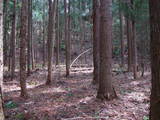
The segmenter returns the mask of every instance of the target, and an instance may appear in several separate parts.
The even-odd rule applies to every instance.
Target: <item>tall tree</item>
[[[123,16],[122,12],[120,8],[121,0],[119,0],[119,13],[120,27],[120,36],[121,50],[121,65],[124,66],[124,25],[123,22],[124,24]]]
[[[127,44],[128,48],[128,71],[131,72],[132,70],[132,49],[131,45],[132,47],[131,38],[131,29],[132,27],[131,22],[127,17],[126,19],[127,27],[126,25],[127,29],[127,42],[128,46]]]
[[[44,4],[43,7],[43,68],[45,66],[46,62],[46,39],[45,41],[46,37],[45,38],[46,35],[46,23],[45,25],[46,21],[46,15],[45,14],[46,4]]]
[[[4,119],[3,105],[2,92],[3,78],[3,0],[0,0],[0,120],[4,120],[5,118]]]
[[[59,13],[60,15],[59,10],[59,0],[57,0],[57,13],[56,11],[57,15],[56,19],[57,17],[56,22],[57,27],[55,28],[57,28],[56,31],[56,65],[59,65],[59,60],[60,46],[60,28],[59,30],[60,25],[60,21],[59,16],[60,18]]]
[[[12,0],[13,2],[13,9],[12,13],[13,11],[12,16],[12,24],[11,39],[11,47],[10,51],[11,55],[11,64],[12,62],[11,67],[11,79],[15,78],[14,77],[15,71],[15,55],[16,49],[15,51],[16,41],[16,0]]]
[[[99,39],[100,35],[99,37],[100,31],[99,32],[100,23],[100,14],[99,16],[100,11],[99,13],[100,1],[98,0],[93,0],[93,55],[94,71],[93,84],[97,84],[99,81],[99,43],[100,37]]]
[[[28,39],[27,46],[28,44],[27,49],[27,73],[29,77],[31,70],[31,44],[32,34],[31,36],[32,32],[32,27],[31,29],[32,25],[32,0],[28,0]]]
[[[56,9],[56,2],[57,4],[56,0],[52,1],[53,0],[49,0],[49,14],[48,29],[48,42],[47,40],[48,44],[47,42],[48,46],[48,75],[46,83],[47,85],[51,84],[52,74],[52,61],[53,47],[53,39],[55,35],[54,32],[55,23]]]
[[[22,97],[26,98],[27,96],[26,81],[26,56],[27,40],[27,14],[28,4],[28,0],[22,0],[21,15],[21,20],[20,35],[20,79],[21,93],[21,97]]]
[[[8,25],[7,21],[8,15],[7,13],[8,9],[8,1],[10,0],[4,0],[3,3],[4,3],[3,6],[4,10],[3,8],[3,17],[4,15],[3,20],[3,29],[4,33],[3,36],[3,40],[4,48],[3,46],[4,52],[4,56],[3,54],[4,58],[4,65],[7,65],[7,52],[8,48],[7,41],[7,31]]]
[[[134,79],[137,79],[138,75],[137,77],[137,50],[136,35],[136,26],[135,17],[133,17],[132,21],[131,19],[132,29],[131,27],[132,33],[132,57],[133,55],[132,59],[133,67],[133,71]],[[135,10],[134,5],[134,0],[131,0],[131,3],[132,7],[131,5],[132,10]]]
[[[151,44],[150,42],[151,50],[151,62],[152,78],[151,82],[152,82],[151,96],[150,107],[150,120],[159,120],[160,118],[160,86],[160,21],[160,13],[159,15],[160,7],[159,0],[149,0],[150,12],[150,32]]]
[[[105,99],[110,100],[115,98],[116,97],[116,93],[113,86],[112,81],[112,46],[112,11],[111,9],[112,5],[112,0],[100,0],[100,17],[101,15],[100,22],[100,69],[99,82],[99,86],[97,96],[97,98],[104,100]]]
[[[67,2],[68,1],[64,0],[64,5],[65,9],[64,7],[65,17],[65,40],[66,46],[65,44],[66,48],[66,76],[67,78],[70,74],[70,0],[68,3],[68,10],[67,7]]]

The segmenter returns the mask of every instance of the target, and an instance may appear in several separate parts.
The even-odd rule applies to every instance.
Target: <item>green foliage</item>
[[[149,117],[145,116],[144,115],[143,120],[149,120]]]
[[[14,117],[19,120],[24,120],[24,118],[25,118],[23,113],[19,113]]]
[[[9,109],[12,109],[18,107],[18,105],[12,101],[9,101],[9,102],[5,104],[5,107]]]
[[[134,4],[124,2],[120,2],[120,10],[123,11],[123,12],[125,16],[126,17],[128,18],[136,21],[137,20],[141,20],[147,17],[148,15],[147,16],[148,10],[148,0],[134,0],[133,3]]]

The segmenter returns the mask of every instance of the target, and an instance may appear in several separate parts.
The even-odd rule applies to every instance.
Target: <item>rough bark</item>
[[[112,0],[101,0],[100,3],[100,12],[101,16],[100,21],[100,71],[99,82],[99,86],[97,96],[97,98],[104,100],[104,99],[109,100],[111,100],[115,98],[116,97],[116,93],[113,86],[112,81],[112,47],[112,13],[111,9],[112,5]]]
[[[11,56],[11,80],[13,80],[15,72],[15,57],[16,53],[15,55],[16,49],[15,51],[16,39],[16,0],[13,0],[13,5],[14,5],[13,9],[12,18],[12,24],[11,39],[11,50],[10,48]]]
[[[32,0],[28,0],[28,39],[27,46],[28,44],[27,49],[27,74],[29,77],[31,70],[31,38],[32,30],[31,32],[32,28],[30,27],[32,27],[31,23],[32,25]]]
[[[120,36],[121,50],[121,65],[124,66],[124,28],[123,23],[124,25],[123,19],[123,15],[120,8],[119,7],[119,13],[120,27]],[[121,0],[118,1],[121,2]],[[120,5],[118,6],[120,7]],[[119,4],[120,4],[120,3],[119,2]]]
[[[94,74],[93,80],[93,84],[98,84],[99,82],[99,39],[100,41],[99,37],[101,36],[99,36],[100,32],[99,29],[100,25],[99,27],[100,23],[100,17],[99,13],[100,15],[99,9],[100,5],[100,1],[98,0],[93,0],[93,61],[94,67],[93,76]]]
[[[126,17],[127,25],[127,36],[128,50],[128,71],[131,72],[132,70],[132,48],[131,45],[132,47],[131,40],[131,28],[132,28],[130,20],[127,18]]]
[[[152,82],[151,96],[150,107],[150,120],[159,120],[160,118],[160,86],[160,21],[160,13],[159,15],[160,7],[159,0],[151,0],[149,1],[150,7],[150,25],[151,33],[150,31],[151,44],[150,42],[151,50],[151,62],[152,78],[151,82]]]
[[[20,36],[20,81],[21,93],[21,97],[27,98],[25,97],[29,96],[27,95],[26,82],[26,53],[27,43],[26,45],[27,41],[27,12],[28,0],[22,0],[21,16],[21,21]]]
[[[52,76],[52,61],[53,47],[53,37],[54,33],[55,21],[56,4],[56,0],[54,0],[52,3],[52,0],[49,0],[49,15],[48,30],[48,42],[47,40],[48,44],[48,75],[47,79],[46,84],[49,85],[51,84]]]
[[[4,8],[3,11],[3,17],[4,15],[3,20],[3,32],[4,30],[3,34],[4,32],[3,36],[3,40],[4,48],[3,46],[4,56],[3,54],[4,58],[4,65],[7,65],[7,60],[8,62],[7,57],[8,48],[7,41],[7,26],[8,28],[7,20],[8,14],[7,16],[8,4],[8,0],[4,0],[3,3],[4,3],[3,8]]]
[[[55,25],[57,25],[56,36],[56,65],[59,65],[59,61],[60,47],[60,30],[59,26],[60,28],[59,15],[59,1],[57,0],[57,21],[56,19],[57,24]]]
[[[3,85],[3,0],[0,0],[0,120],[4,120],[5,119],[4,115],[3,106],[2,91]]]
[[[46,33],[45,35],[46,27],[46,23],[45,25],[46,20],[45,16],[46,18],[45,13],[45,3],[43,6],[43,67],[45,67],[46,61],[46,42],[45,37]]]
[[[132,40],[133,38],[133,69],[134,79],[137,79],[138,78],[137,71],[137,50],[136,37],[136,32],[135,23],[136,22],[132,21],[132,27],[133,31],[132,29],[133,34],[132,38],[133,36]]]
[[[65,45],[66,49],[65,47],[66,51],[66,77],[68,77],[70,73],[70,61],[69,52],[70,52],[69,48],[70,50],[69,45],[69,40],[70,42],[69,37],[69,32],[68,28],[69,24],[68,26],[69,21],[68,23],[69,19],[68,20],[69,17],[68,16],[69,8],[67,13],[67,2],[68,1],[64,0],[64,6],[65,20]]]

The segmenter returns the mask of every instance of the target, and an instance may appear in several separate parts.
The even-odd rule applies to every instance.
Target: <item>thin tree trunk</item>
[[[45,31],[46,25],[45,24],[46,20],[45,15],[45,3],[43,6],[43,67],[45,67],[46,61],[46,46],[45,35]]]
[[[65,43],[66,57],[66,77],[68,77],[70,73],[69,68],[69,52],[68,54],[69,50],[69,45],[68,47],[69,43],[69,41],[68,38],[69,40],[68,34],[69,36],[68,32],[69,34],[68,29],[68,25],[69,21],[68,23],[69,19],[68,21],[67,10],[67,2],[68,1],[64,0],[64,6],[65,20],[65,32],[64,30],[65,34]],[[69,11],[69,10],[68,9],[68,11]]]
[[[56,37],[56,65],[59,65],[59,54],[60,52],[59,53],[60,49],[60,32],[59,28],[60,30],[59,25],[60,25],[59,20],[59,1],[57,0],[57,21],[56,19],[57,24]]]
[[[49,85],[51,84],[52,76],[52,61],[53,47],[53,36],[54,30],[53,30],[55,26],[55,21],[56,7],[56,0],[53,1],[55,2],[53,2],[50,0],[49,1],[49,16],[48,31],[48,75],[47,79],[46,84]]]
[[[70,0],[69,0],[68,5],[68,16],[65,16],[68,18],[67,22],[68,22],[67,26],[68,24],[67,29],[67,36],[68,38],[66,40],[66,76],[67,78],[70,74],[70,58],[71,60],[70,55],[71,57],[70,48],[70,35],[71,31],[70,33],[71,30],[70,25],[71,27],[71,23],[69,22],[71,22],[70,13]]]
[[[128,49],[128,71],[131,72],[132,70],[132,52],[131,45],[132,47],[131,40],[131,30],[130,29],[132,28],[130,20],[126,18],[127,24],[127,35]]]
[[[13,80],[15,72],[15,52],[16,38],[16,0],[13,0],[13,5],[14,5],[13,9],[12,20],[12,24],[11,39],[11,47],[10,51],[11,55],[11,80]]]
[[[2,92],[3,84],[3,0],[0,0],[0,120],[4,120],[6,118],[4,117],[3,104]]]
[[[28,0],[22,0],[21,16],[21,21],[20,36],[20,79],[21,93],[21,97],[27,98],[25,97],[29,96],[27,95],[26,82],[26,53],[27,43],[26,45],[27,41],[27,12]]]
[[[99,32],[100,22],[100,14],[99,16],[100,11],[99,13],[100,1],[98,0],[93,0],[93,61],[94,67],[93,76],[94,74],[93,80],[93,84],[98,84],[99,82],[99,43],[100,37],[99,39],[100,35],[99,37],[100,31]]]
[[[28,0],[28,43],[27,56],[27,73],[29,77],[31,70],[31,37],[32,31],[31,33],[32,27],[31,29],[32,25],[31,26],[32,22],[32,5],[31,7],[32,3],[32,0]]]
[[[35,65],[34,54],[34,44],[32,34],[33,30],[33,26],[32,15],[33,17],[32,8],[32,1],[31,4],[31,12],[30,10],[31,14],[30,12],[31,16],[30,15],[31,19],[31,28],[30,41],[30,45],[31,43],[30,48],[31,46],[30,50],[31,54],[30,52],[31,56],[30,54],[31,59],[32,69],[33,71],[35,69]]]
[[[4,15],[3,20],[3,32],[4,30],[3,38],[4,48],[3,46],[4,56],[3,54],[4,58],[4,65],[7,65],[8,58],[7,55],[8,51],[7,38],[7,28],[8,26],[7,21],[8,13],[7,15],[8,7],[8,0],[4,0],[3,3],[4,3],[3,6],[4,10],[3,8],[3,17]]]
[[[152,86],[151,90],[150,111],[150,120],[159,120],[160,118],[160,86],[160,21],[160,14],[159,16],[160,7],[159,0],[149,0],[150,10],[150,35],[151,41],[150,45],[151,53],[151,62],[152,80],[151,79]]]
[[[121,50],[121,62],[122,68],[124,65],[124,33],[123,22],[124,24],[123,19],[123,15],[120,8],[119,9],[119,13],[120,27],[120,36]],[[120,6],[121,0],[119,0],[119,8]]]
[[[136,25],[135,27],[135,21],[132,21],[132,39],[133,45],[132,43],[133,47],[132,46],[133,54],[132,52],[133,56],[133,69],[134,79],[137,79],[138,75],[137,74],[137,51],[136,38],[136,27],[135,29]]]
[[[100,25],[100,69],[99,82],[99,86],[97,96],[97,98],[104,100],[104,99],[109,100],[114,99],[116,97],[116,93],[113,86],[112,81],[112,46],[112,13],[111,8],[112,4],[112,0],[101,0],[100,3],[100,13],[101,15],[100,22],[101,20]]]

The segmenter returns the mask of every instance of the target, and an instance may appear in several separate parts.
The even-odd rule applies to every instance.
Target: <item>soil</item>
[[[20,91],[19,78],[17,77],[11,82],[9,78],[5,78],[4,83],[4,92],[5,110],[6,120],[146,120],[149,112],[149,107],[150,85],[150,73],[146,71],[145,77],[134,80],[131,73],[125,72],[114,71],[113,75],[114,77],[114,84],[118,97],[118,98],[111,101],[101,101],[96,98],[97,87],[91,84],[93,76],[92,73],[94,68],[88,67],[76,67],[72,68],[70,77],[66,78],[65,75],[64,67],[58,68],[54,68],[56,69],[53,73],[52,85],[46,87],[45,83],[47,74],[47,69],[39,69],[32,73],[27,79],[27,85],[29,97],[26,99],[20,98]]]

